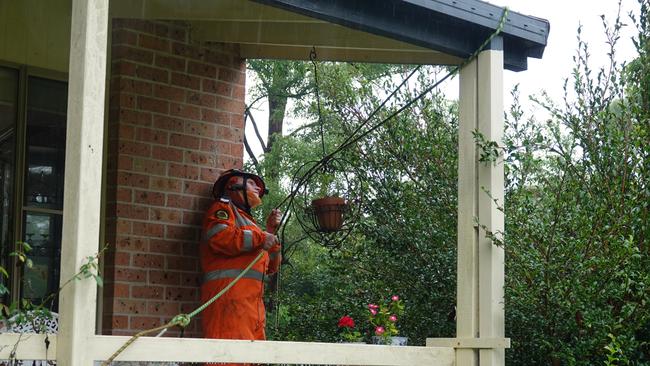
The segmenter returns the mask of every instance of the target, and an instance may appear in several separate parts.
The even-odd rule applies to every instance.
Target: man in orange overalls
[[[274,209],[267,219],[266,231],[259,227],[250,214],[251,209],[261,204],[261,198],[267,191],[263,180],[256,175],[233,169],[223,173],[214,184],[213,193],[215,200],[206,213],[203,222],[200,250],[201,264],[204,275],[201,291],[201,302],[207,301],[225,287],[257,257],[261,250],[265,252],[262,258],[231,288],[205,310],[202,315],[203,334],[207,338],[259,340],[265,340],[265,310],[263,301],[264,277],[278,270],[281,258],[279,241],[274,233],[280,223],[280,211]]]

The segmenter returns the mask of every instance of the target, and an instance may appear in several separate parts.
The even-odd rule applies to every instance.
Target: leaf
[[[103,281],[102,277],[98,275],[95,275],[93,276],[99,287],[103,287]]]

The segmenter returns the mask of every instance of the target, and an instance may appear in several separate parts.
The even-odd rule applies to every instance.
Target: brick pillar
[[[239,57],[238,47],[231,45],[216,45],[208,49],[189,43],[189,28],[179,24],[136,20],[114,20],[112,35],[112,68],[110,82],[110,94],[106,234],[109,250],[105,259],[103,313],[103,334],[126,335],[162,324],[178,313],[192,311],[199,303],[199,278],[198,245],[202,214],[209,204],[212,184],[222,170],[243,166],[243,119],[245,84],[245,61]],[[187,331],[188,336],[200,336],[199,322],[193,322]]]

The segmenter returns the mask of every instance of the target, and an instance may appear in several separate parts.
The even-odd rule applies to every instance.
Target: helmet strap
[[[233,192],[236,191],[241,191],[241,200],[238,200],[239,204],[235,203],[236,206],[243,210],[250,215],[252,210],[251,201],[248,196],[248,184],[249,176],[244,174],[238,175],[238,176],[242,177],[242,183],[238,184],[233,184],[226,187],[226,189]],[[256,195],[258,199],[252,203],[257,205],[260,197]]]
[[[247,187],[247,182],[248,178],[249,177],[245,176],[243,178],[243,190],[242,188],[244,202],[245,210],[250,215],[251,207],[248,200]]]

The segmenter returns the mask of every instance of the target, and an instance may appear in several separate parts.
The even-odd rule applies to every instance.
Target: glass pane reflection
[[[34,77],[30,77],[28,81],[27,120],[27,140],[26,163],[27,168],[25,186],[25,205],[31,207],[40,207],[61,210],[63,206],[63,189],[65,146],[67,95],[67,83]]]
[[[59,284],[59,271],[62,216],[57,214],[28,213],[24,216],[24,240],[32,246],[32,250],[29,255],[33,262],[33,268],[24,268],[23,287],[22,292],[23,298],[32,300],[33,303],[40,304],[43,299],[50,294],[57,291]],[[53,301],[55,310],[57,301]]]
[[[7,254],[13,250],[14,236],[13,232],[14,224],[14,216],[13,212],[14,204],[15,154],[15,130],[17,115],[18,72],[12,69],[0,67],[0,264],[5,268],[10,268]],[[2,277],[0,282],[5,283],[6,279]]]

